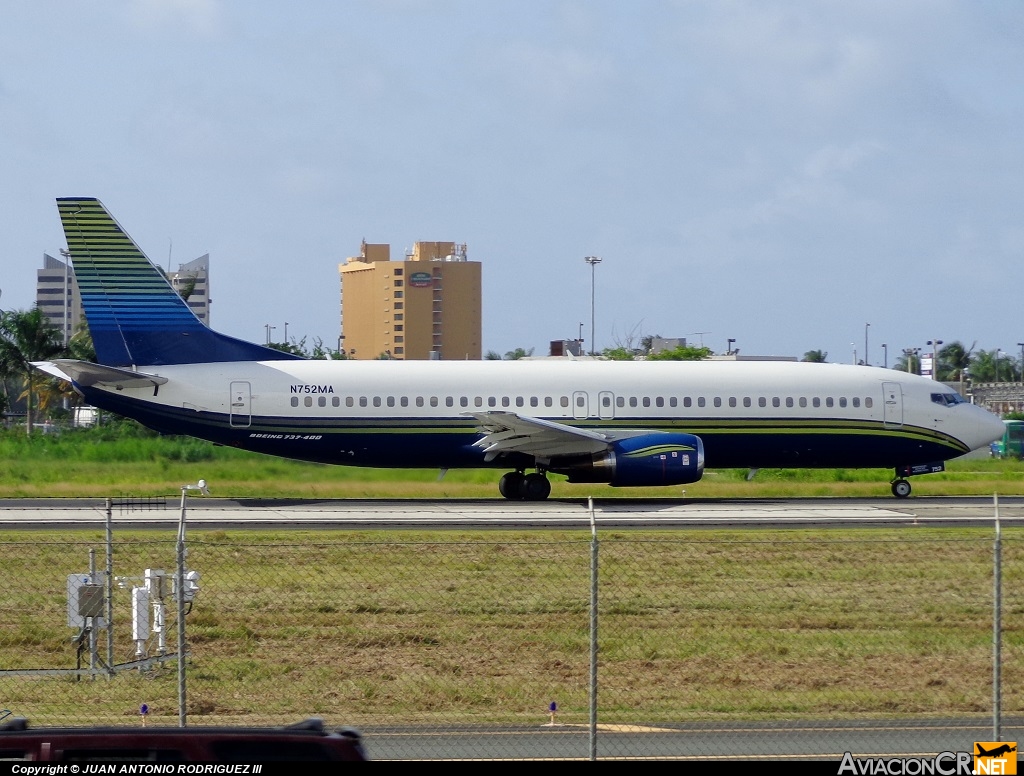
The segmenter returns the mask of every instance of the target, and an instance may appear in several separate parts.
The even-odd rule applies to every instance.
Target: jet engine
[[[585,457],[552,461],[550,470],[567,476],[570,483],[600,482],[618,486],[652,486],[685,484],[701,480],[704,466],[704,449],[700,438],[691,434],[668,433],[652,433],[615,441],[607,452]]]

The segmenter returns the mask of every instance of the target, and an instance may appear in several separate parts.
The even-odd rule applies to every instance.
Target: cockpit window
[[[931,400],[935,403],[947,406],[951,406],[965,401],[958,393],[931,393]]]

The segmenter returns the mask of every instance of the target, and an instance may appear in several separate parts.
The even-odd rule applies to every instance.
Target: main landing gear
[[[540,472],[525,474],[523,470],[505,473],[499,480],[499,490],[502,496],[510,500],[541,501],[548,498],[551,488],[550,483],[544,474]]]

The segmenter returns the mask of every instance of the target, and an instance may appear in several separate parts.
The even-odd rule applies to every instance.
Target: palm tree
[[[0,374],[5,380],[9,377],[20,377],[26,386],[24,395],[27,400],[26,432],[31,435],[33,419],[33,397],[38,393],[43,377],[31,367],[31,362],[52,359],[64,351],[60,331],[49,323],[39,308],[35,307],[28,311],[5,311],[0,314]]]
[[[941,348],[938,353],[938,360],[937,377],[941,380],[958,380],[960,385],[960,394],[964,395],[964,386],[965,374],[970,368],[976,341],[967,349],[960,341],[953,341]]]
[[[805,353],[802,361],[807,362],[822,363],[826,363],[828,354],[826,351],[818,350],[810,350]]]

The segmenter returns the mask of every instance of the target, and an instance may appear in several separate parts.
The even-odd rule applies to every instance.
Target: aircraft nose
[[[1005,425],[999,417],[993,413],[980,407],[972,407],[977,417],[974,430],[969,441],[973,450],[977,449],[1001,438],[1004,433]]]

